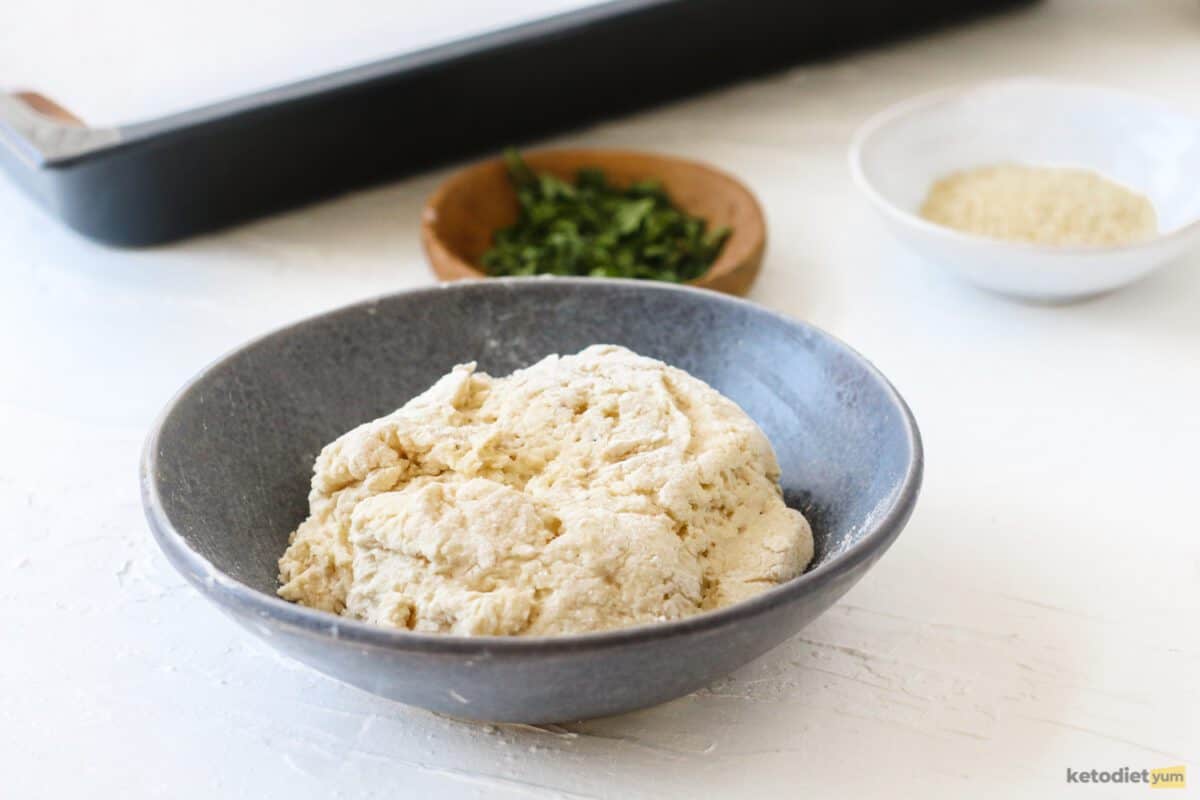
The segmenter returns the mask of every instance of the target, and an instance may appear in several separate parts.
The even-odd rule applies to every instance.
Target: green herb
[[[510,178],[516,190],[520,211],[515,225],[496,231],[492,248],[483,256],[482,265],[492,275],[528,275],[539,274],[639,278],[683,282],[697,278],[711,266],[731,232],[727,226],[707,231],[706,221],[678,210],[657,180],[642,181],[623,189],[610,185],[602,171],[590,169],[579,170],[574,185],[547,173],[534,173],[515,150],[505,153]]]

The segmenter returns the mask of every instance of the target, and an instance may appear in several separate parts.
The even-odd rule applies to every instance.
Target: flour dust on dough
[[[279,564],[282,598],[387,627],[465,635],[549,635],[595,631],[686,617],[737,602],[802,573],[813,555],[812,534],[803,516],[783,503],[776,457],[764,434],[736,404],[690,374],[616,346],[596,345],[568,357],[552,356],[502,379],[477,372],[474,364],[460,365],[394,413],[356,428],[325,447],[314,465],[309,516],[294,533]]]

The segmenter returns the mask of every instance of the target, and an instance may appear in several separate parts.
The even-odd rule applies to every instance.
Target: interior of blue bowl
[[[398,294],[306,320],[246,346],[211,367],[175,399],[154,439],[153,481],[164,514],[189,547],[232,578],[271,595],[276,589],[277,563],[290,531],[305,517],[312,464],[322,446],[353,426],[390,412],[423,390],[455,364],[474,360],[486,372],[501,376],[552,353],[572,353],[594,343],[620,344],[693,373],[736,401],[764,430],[778,453],[787,502],[809,516],[817,544],[815,566],[834,558],[870,530],[870,522],[898,502],[917,447],[905,408],[885,381],[866,362],[842,344],[812,328],[718,294],[648,283],[524,279],[491,280]]]

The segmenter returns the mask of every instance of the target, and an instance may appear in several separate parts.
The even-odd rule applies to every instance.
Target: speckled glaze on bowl
[[[706,291],[646,282],[532,278],[465,282],[386,296],[308,319],[256,340],[205,369],[172,400],[147,439],[141,475],[144,508],[155,537],[173,565],[201,592],[241,625],[283,652],[337,679],[385,697],[463,718],[540,723],[601,716],[653,705],[703,687],[789,638],[843,595],[897,538],[916,501],[923,467],[919,434],[908,408],[887,381],[863,358],[825,333],[741,300]],[[553,352],[569,353],[600,342],[619,344],[687,370],[738,402],[766,432],[780,457],[786,500],[809,516],[816,538],[815,562],[806,574],[747,601],[685,620],[592,634],[540,638],[460,637],[384,629],[288,603],[275,596],[277,564],[291,530],[305,517],[311,466],[321,446],[355,425],[393,411],[457,363],[474,360],[489,373],[501,376]]]

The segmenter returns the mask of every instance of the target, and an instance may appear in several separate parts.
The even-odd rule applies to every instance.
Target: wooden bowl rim
[[[535,162],[546,157],[594,159],[596,168],[604,170],[606,163],[614,159],[630,158],[648,162],[669,163],[712,176],[746,207],[757,224],[734,228],[720,254],[706,272],[685,285],[707,287],[740,269],[750,269],[756,272],[765,250],[767,236],[765,215],[754,193],[740,180],[729,173],[706,163],[650,151],[615,148],[540,148],[521,152],[522,157],[536,169]],[[438,212],[451,192],[475,179],[478,173],[503,165],[503,156],[497,156],[469,164],[455,171],[438,186],[426,202],[421,216],[421,236],[423,245],[435,269],[444,279],[494,278],[463,258],[443,241],[436,231]]]

